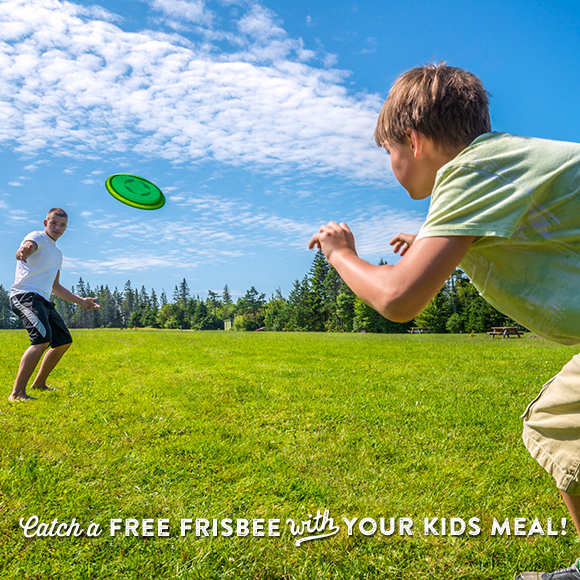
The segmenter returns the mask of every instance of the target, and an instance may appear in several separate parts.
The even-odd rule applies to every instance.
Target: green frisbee
[[[138,176],[127,174],[116,174],[107,178],[105,185],[109,193],[117,200],[125,204],[135,208],[147,210],[154,210],[163,207],[166,201],[164,195],[158,187],[148,180]]]

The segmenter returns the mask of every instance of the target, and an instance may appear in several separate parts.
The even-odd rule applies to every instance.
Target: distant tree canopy
[[[311,331],[397,333],[406,332],[412,325],[428,328],[435,332],[485,332],[492,326],[517,325],[514,321],[504,316],[485,301],[461,270],[457,269],[438,293],[413,322],[397,323],[387,320],[359,299],[342,280],[334,268],[327,263],[323,253],[319,250],[314,256],[310,270],[302,279],[295,281],[287,299],[279,289],[268,299],[253,286],[235,302],[227,285],[220,294],[208,289],[207,298],[193,297],[185,277],[173,290],[172,301],[168,300],[164,289],[158,297],[156,290],[134,289],[129,279],[121,292],[116,287],[112,292],[107,285],[93,288],[81,278],[71,290],[82,297],[95,296],[100,306],[98,310],[86,311],[53,295],[56,308],[70,328],[103,328],[144,327],[176,329],[214,330],[223,329],[225,320],[233,321],[232,329],[242,331],[250,331],[264,328],[276,331]],[[9,309],[9,292],[0,285],[0,329],[21,328],[20,322]]]

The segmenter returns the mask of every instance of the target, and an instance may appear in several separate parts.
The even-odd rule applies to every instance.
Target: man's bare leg
[[[37,345],[31,345],[25,352],[21,359],[18,372],[12,392],[8,399],[12,401],[32,399],[34,398],[26,394],[26,387],[32,374],[49,343],[45,343]]]
[[[47,390],[53,390],[47,386],[46,381],[48,377],[70,346],[71,343],[57,347],[49,349],[45,355],[38,373],[31,387],[32,389]]]

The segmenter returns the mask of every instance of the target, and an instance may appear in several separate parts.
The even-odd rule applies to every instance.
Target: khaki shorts
[[[578,354],[554,377],[547,382],[538,396],[530,404],[522,416],[524,420],[523,437],[524,443],[531,454],[545,470],[552,475],[559,489],[571,495],[580,495],[579,473],[580,469],[580,354]]]

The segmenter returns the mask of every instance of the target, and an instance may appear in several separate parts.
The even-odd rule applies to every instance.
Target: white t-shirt
[[[439,170],[427,218],[417,237],[466,235],[477,237],[460,265],[487,301],[497,308],[534,332],[563,344],[580,343],[580,144],[520,137],[504,133],[488,133],[479,137],[455,158]]]
[[[49,300],[55,278],[62,265],[62,253],[54,241],[43,231],[34,231],[27,235],[20,245],[29,240],[37,243],[37,248],[29,257],[26,262],[17,259],[15,282],[11,289],[11,296],[28,292],[34,292]]]

